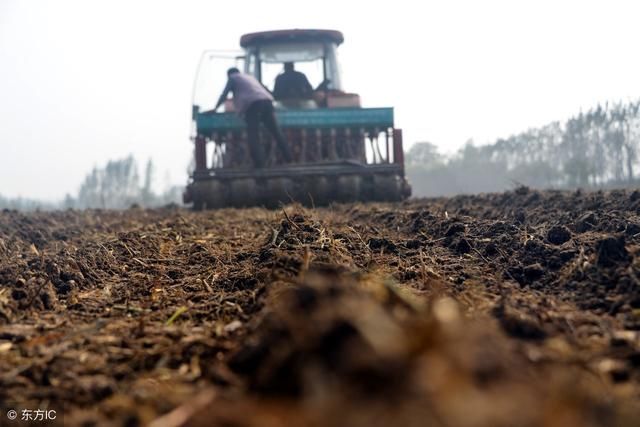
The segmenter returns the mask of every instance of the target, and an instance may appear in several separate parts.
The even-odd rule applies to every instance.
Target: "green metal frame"
[[[338,127],[367,128],[375,127],[380,128],[392,128],[394,124],[394,108],[334,108],[329,109],[289,110],[276,111],[278,122],[282,128],[334,128]],[[240,130],[246,126],[243,120],[234,113],[211,114],[207,113],[197,113],[195,117],[198,135],[207,135],[213,132],[220,132]]]

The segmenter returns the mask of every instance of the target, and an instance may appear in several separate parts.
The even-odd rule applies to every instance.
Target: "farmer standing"
[[[236,67],[227,70],[228,81],[214,109],[215,112],[225,101],[230,91],[233,93],[234,108],[245,120],[247,124],[248,143],[255,168],[263,168],[266,162],[264,149],[259,140],[259,126],[262,122],[276,141],[285,161],[291,164],[292,158],[290,150],[280,130],[276,120],[273,104],[273,95],[256,79],[250,75],[241,73]]]

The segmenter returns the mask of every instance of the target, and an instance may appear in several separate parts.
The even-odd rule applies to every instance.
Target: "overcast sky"
[[[158,167],[158,190],[167,183],[184,184],[191,151],[189,138],[191,94],[196,67],[203,49],[236,49],[242,33],[265,30],[308,27],[338,29],[346,35],[341,54],[345,90],[360,93],[365,106],[395,106],[397,125],[405,130],[406,142],[432,141],[445,152],[453,152],[471,138],[479,144],[566,117],[606,100],[626,100],[640,98],[640,58],[638,54],[640,1],[542,1],[413,1],[268,1],[0,0],[0,195],[56,200],[66,193],[75,194],[84,176],[93,166],[133,153],[142,165],[150,155]]]

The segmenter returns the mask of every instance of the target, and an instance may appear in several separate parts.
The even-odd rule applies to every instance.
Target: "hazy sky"
[[[158,190],[167,182],[184,184],[192,148],[189,142],[191,93],[195,71],[203,49],[237,49],[240,34],[261,30],[309,27],[339,29],[346,35],[340,53],[345,89],[360,93],[365,106],[395,106],[397,125],[405,129],[406,143],[429,140],[446,152],[454,151],[470,138],[482,143],[555,120],[561,120],[598,102],[640,98],[640,58],[638,54],[640,1],[522,1],[399,1],[234,1],[0,0],[0,194],[56,200],[76,191],[85,174],[95,165],[133,153],[142,164],[152,155],[158,170]]]

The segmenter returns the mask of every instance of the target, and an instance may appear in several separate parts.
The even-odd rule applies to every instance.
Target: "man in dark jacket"
[[[223,104],[229,93],[233,93],[234,109],[246,120],[248,143],[255,168],[263,168],[266,162],[264,149],[259,140],[259,126],[262,122],[276,141],[286,163],[292,163],[292,156],[288,145],[284,139],[276,120],[273,104],[273,97],[265,87],[251,75],[241,73],[237,68],[231,68],[227,71],[228,81],[216,105],[214,112]]]
[[[310,99],[313,93],[312,87],[304,73],[294,70],[294,62],[286,62],[284,65],[284,72],[278,75],[275,82],[273,94],[276,100],[301,99]]]

